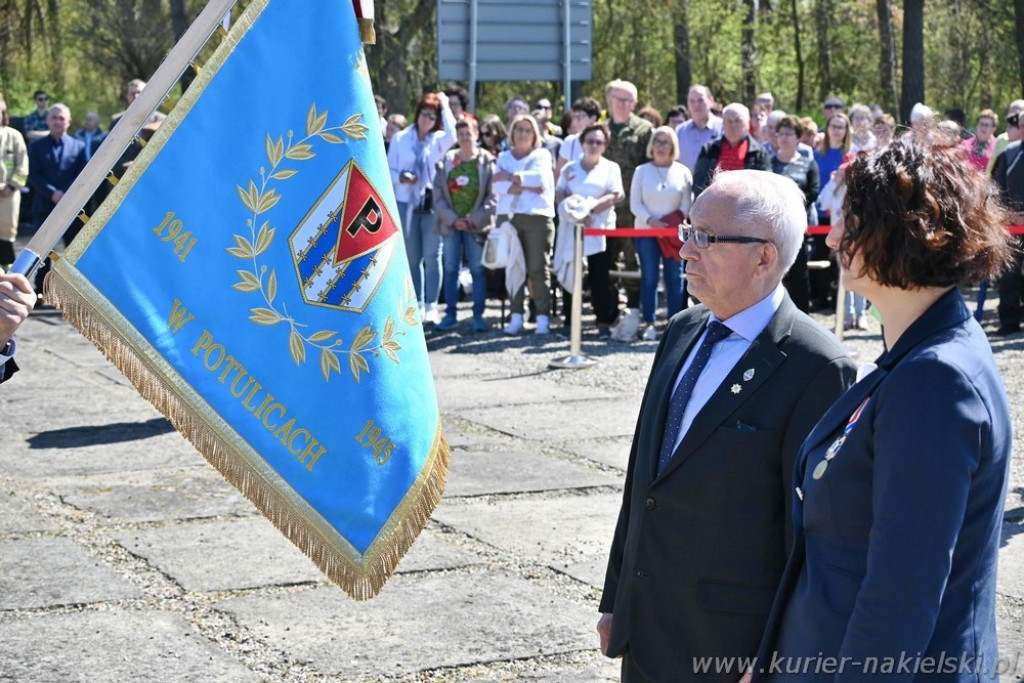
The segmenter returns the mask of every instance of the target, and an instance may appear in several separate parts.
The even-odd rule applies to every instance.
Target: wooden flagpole
[[[135,99],[68,190],[18,257],[10,271],[22,274],[29,278],[75,219],[131,143],[144,123],[152,114],[220,25],[223,18],[235,4],[236,0],[210,0],[197,18],[164,59],[139,96]]]

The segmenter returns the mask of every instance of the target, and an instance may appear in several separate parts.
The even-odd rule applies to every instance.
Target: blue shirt
[[[712,348],[710,359],[698,378],[684,412],[679,432],[673,450],[677,449],[696,416],[704,406],[775,315],[785,296],[785,288],[780,283],[772,293],[757,303],[725,320],[721,320],[712,313],[709,320],[718,320],[731,329],[732,334]],[[673,394],[707,333],[706,329],[692,348],[673,385]]]
[[[694,171],[696,162],[702,147],[707,143],[722,136],[722,119],[710,113],[707,123],[704,127],[700,127],[691,119],[681,124],[676,129],[679,146],[679,155],[678,160],[692,172]]]

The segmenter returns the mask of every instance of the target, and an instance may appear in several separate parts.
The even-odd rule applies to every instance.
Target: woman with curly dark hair
[[[959,144],[934,135],[897,141],[878,153],[855,158],[846,169],[847,192],[841,221],[832,228],[828,243],[838,251],[846,286],[870,299],[882,314],[885,351],[865,375],[827,412],[806,440],[795,466],[794,545],[761,645],[759,680],[873,680],[910,658],[904,679],[928,672],[944,674],[943,680],[978,681],[997,664],[995,610],[996,568],[1011,446],[1011,422],[1005,393],[985,335],[965,304],[957,286],[996,276],[1009,260],[1008,216],[991,181],[965,163]],[[824,660],[837,665],[814,668]]]

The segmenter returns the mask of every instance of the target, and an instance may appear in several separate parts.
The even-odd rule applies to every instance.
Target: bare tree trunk
[[[56,90],[65,91],[65,73],[63,41],[60,22],[61,12],[61,0],[46,0],[46,19],[45,23],[48,29],[47,41],[49,46],[51,78]]]
[[[816,20],[818,32],[817,38],[819,58],[820,84],[820,97],[823,101],[832,93],[833,83],[833,75],[831,36],[831,0],[818,0],[816,7]]]
[[[1021,83],[1021,94],[1024,95],[1024,0],[1014,0],[1015,30],[1015,40],[1018,54],[1019,72],[1019,76]]]
[[[923,24],[924,0],[904,0],[903,55],[903,71],[900,106],[900,117],[903,122],[908,122],[911,110],[914,104],[924,101],[925,90]]]
[[[748,103],[754,102],[757,94],[757,75],[756,26],[757,22],[758,0],[743,0],[747,12],[743,23],[741,55],[743,76],[743,100]]]
[[[679,7],[674,26],[675,50],[676,96],[676,103],[686,103],[689,89],[692,84],[691,58],[688,19],[688,0],[678,0]]]
[[[190,24],[189,18],[186,6],[186,0],[169,0],[170,14],[173,36],[176,43],[186,31]],[[179,80],[181,93],[184,93],[194,79],[195,75],[191,69],[186,69]]]
[[[794,30],[794,46],[795,58],[797,66],[797,87],[795,107],[796,112],[804,109],[805,85],[805,62],[802,51],[802,47],[801,36],[802,30],[799,19],[798,10],[798,0],[792,0],[791,4],[792,14],[792,22]]]
[[[881,46],[880,69],[880,87],[883,94],[882,101],[894,112],[898,111],[899,103],[896,86],[895,42],[891,14],[891,0],[877,0],[876,4]]]
[[[433,0],[417,0],[414,11],[396,17],[386,2],[376,3],[375,24],[377,28],[377,41],[375,46],[366,46],[367,60],[374,92],[388,100],[390,111],[402,113],[406,111],[410,100],[408,58],[410,47],[416,37],[424,28],[433,24],[431,19],[437,3]],[[420,65],[418,69],[421,73],[429,70],[428,65]],[[432,70],[436,73],[436,66]]]

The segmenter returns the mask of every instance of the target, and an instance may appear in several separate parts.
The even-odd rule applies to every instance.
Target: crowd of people
[[[519,95],[507,99],[503,114],[473,115],[466,90],[454,83],[440,93],[428,93],[418,103],[411,126],[401,114],[389,114],[381,97],[378,106],[414,280],[425,321],[447,331],[459,325],[450,296],[459,296],[459,273],[468,266],[474,281],[483,276],[476,261],[488,230],[508,219],[519,237],[527,276],[518,291],[508,292],[513,312],[504,332],[521,334],[532,321],[534,333],[547,334],[557,313],[554,292],[565,287],[551,261],[560,251],[557,241],[573,239],[566,223],[595,228],[660,228],[685,226],[691,204],[721,171],[748,169],[771,172],[792,179],[803,195],[809,225],[829,226],[842,205],[845,167],[859,154],[878,151],[898,138],[939,132],[958,142],[965,164],[994,176],[1009,201],[1024,204],[1024,187],[1015,187],[1014,163],[996,164],[1009,144],[1021,138],[1017,118],[1022,102],[1011,103],[1004,133],[998,136],[999,118],[992,109],[981,109],[970,128],[961,109],[947,109],[943,115],[920,103],[914,107],[905,131],[878,105],[854,104],[847,109],[843,99],[832,95],[823,101],[820,120],[788,114],[777,107],[772,93],[761,93],[750,106],[737,101],[720,108],[707,86],[693,85],[685,102],[662,113],[649,105],[638,109],[639,93],[631,82],[616,79],[606,85],[603,103],[589,96],[579,98],[556,120],[550,99],[540,97],[532,107]],[[657,237],[588,236],[585,240],[586,288],[599,339],[657,339],[660,324],[690,303],[679,239],[662,234]],[[838,266],[820,267],[832,256],[823,234],[807,236],[783,284],[801,312],[834,308]],[[441,161],[455,143],[455,125],[462,122],[483,157],[473,156],[480,175],[493,183],[467,182],[467,173]],[[443,187],[463,205],[476,207],[475,219],[457,224],[458,239],[441,239],[447,228],[436,220],[432,202]],[[1020,278],[1011,274],[1000,281],[999,335],[1020,329]],[[842,305],[845,329],[868,329],[867,299],[849,290]],[[473,330],[489,329],[474,305]],[[566,303],[560,317],[567,329],[571,310]],[[443,292],[447,309],[442,319],[437,305]],[[439,284],[452,282],[452,293]]]
[[[406,249],[424,319],[442,330],[456,328],[459,276],[466,260],[472,277],[473,330],[486,331],[482,239],[489,230],[505,230],[517,239],[522,283],[513,288],[508,334],[550,332],[553,310],[551,256],[566,224],[605,228],[676,228],[674,236],[627,238],[591,235],[585,249],[591,302],[599,337],[655,339],[659,281],[664,281],[668,314],[639,415],[596,624],[603,654],[622,658],[622,681],[865,680],[888,675],[885,662],[910,662],[903,679],[934,672],[962,682],[988,678],[999,660],[995,623],[996,569],[1012,439],[1008,402],[985,334],[966,306],[959,287],[1000,276],[999,335],[1020,330],[1022,250],[1005,226],[1024,222],[1024,164],[1020,164],[1022,99],[1011,103],[1002,135],[992,109],[981,110],[970,134],[954,109],[941,121],[924,105],[915,106],[906,133],[885,113],[830,97],[823,103],[824,125],[779,111],[770,94],[719,109],[706,86],[692,86],[685,107],[637,112],[637,88],[618,79],[605,86],[605,113],[594,98],[580,97],[557,125],[548,100],[509,99],[504,117],[470,115],[465,91],[455,87],[420,98],[411,125],[380,111]],[[22,187],[34,189],[32,215],[40,223],[58,202],[101,135],[95,119],[80,139],[68,135],[72,113],[37,92],[37,110],[22,121],[40,134],[26,146],[1,101],[0,240],[9,242]],[[885,350],[875,362],[858,368],[837,339],[805,314],[830,294],[808,271],[808,254],[832,249],[850,296],[847,325],[862,326],[865,299],[880,311]],[[14,331],[36,304],[35,293],[21,275],[0,274],[0,383],[14,373]],[[639,286],[620,292],[611,271],[640,270]],[[822,245],[806,236],[812,222],[831,225]]]

